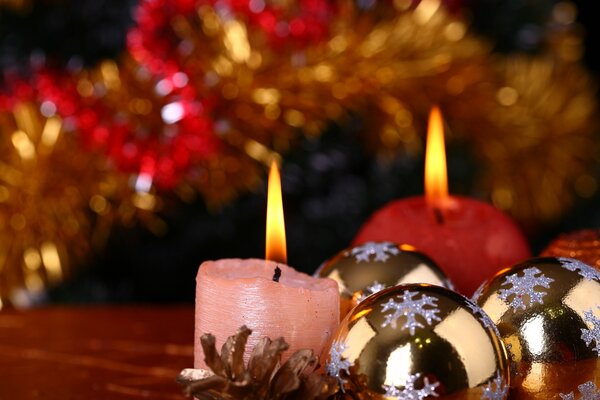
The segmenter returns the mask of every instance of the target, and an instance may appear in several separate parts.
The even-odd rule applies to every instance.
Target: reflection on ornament
[[[525,399],[547,399],[575,391],[586,381],[596,382],[599,376],[600,357],[600,276],[595,269],[574,259],[548,257],[530,259],[503,270],[482,286],[477,302],[495,323],[509,352],[515,368],[511,368],[512,375],[511,395]]]
[[[395,399],[421,399],[432,396],[442,399],[466,398],[503,400],[507,397],[509,376],[507,355],[498,335],[480,308],[462,296],[443,287],[423,284],[411,284],[389,288],[371,296],[359,304],[344,318],[325,356],[327,373],[337,378],[350,398],[378,399],[383,397]]]
[[[546,249],[542,251],[541,256],[566,257],[577,259],[595,268],[600,269],[600,229],[587,229],[563,234],[551,242]]]
[[[395,244],[390,242],[368,242],[361,245],[343,250],[322,265],[314,275],[321,277],[327,277],[333,279],[338,283],[341,299],[340,308],[340,314],[343,318],[354,306],[370,296],[386,288],[407,283],[427,283],[452,288],[452,284],[443,272],[429,257],[415,250],[412,246]]]
[[[489,316],[473,301],[467,301],[467,305],[473,314],[478,317],[485,327],[491,329],[496,333],[499,338],[500,334],[496,326]]]

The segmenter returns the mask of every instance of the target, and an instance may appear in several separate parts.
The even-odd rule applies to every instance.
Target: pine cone
[[[319,366],[318,357],[314,355],[312,350],[298,350],[280,368],[281,354],[290,347],[282,338],[275,339],[263,338],[255,346],[246,366],[243,357],[247,341],[252,331],[243,325],[235,335],[228,338],[219,355],[216,349],[214,336],[210,334],[202,335],[201,342],[205,356],[205,362],[214,375],[202,379],[190,380],[188,376],[181,374],[177,381],[184,386],[184,392],[200,400],[324,400],[334,395],[339,387],[336,378],[322,375],[317,372]]]

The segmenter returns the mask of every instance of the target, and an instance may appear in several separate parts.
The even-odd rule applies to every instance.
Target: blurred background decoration
[[[501,0],[338,0],[127,0],[35,0],[0,2],[0,305],[28,306],[45,302],[191,301],[198,263],[217,257],[263,257],[265,209],[265,166],[273,157],[281,158],[290,264],[309,272],[349,243],[360,225],[375,209],[395,198],[422,193],[425,122],[431,105],[439,104],[447,120],[450,191],[486,199],[512,215],[526,230],[536,253],[558,233],[600,224],[600,144],[596,82],[589,71],[598,71],[598,57],[589,50],[597,29],[584,2]]]

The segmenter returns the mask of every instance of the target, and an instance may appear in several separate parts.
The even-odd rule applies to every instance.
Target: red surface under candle
[[[200,343],[200,337],[205,333],[211,333],[216,337],[217,349],[220,349],[225,340],[236,332],[240,326],[245,325],[253,330],[246,347],[245,360],[260,337],[267,336],[273,339],[283,336],[290,347],[283,358],[300,349],[312,349],[318,356],[339,324],[339,297],[337,284],[334,280],[323,278],[315,278],[299,272],[284,264],[258,259],[224,259],[216,261],[207,261],[200,266],[197,276],[195,322],[194,359],[195,368],[205,368],[203,352]],[[282,270],[279,283],[272,280],[276,265]]]
[[[425,197],[421,196],[394,201],[379,210],[364,224],[352,244],[356,245],[369,241],[390,241],[409,244],[428,255],[445,271],[461,293],[471,295],[481,283],[500,269],[530,257],[530,250],[522,233],[510,218],[489,204],[468,198],[452,196],[444,203],[445,210],[437,213],[426,202]]]

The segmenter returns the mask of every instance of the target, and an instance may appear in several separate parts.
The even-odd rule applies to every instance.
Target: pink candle
[[[414,197],[391,202],[375,213],[363,226],[353,242],[356,245],[369,241],[390,241],[409,244],[430,256],[449,276],[459,291],[466,295],[471,295],[482,282],[494,274],[497,270],[529,257],[530,252],[524,236],[510,218],[490,205],[473,199],[448,195],[442,116],[435,107],[430,116],[426,158],[426,196]]]
[[[205,368],[204,357],[200,343],[200,336],[205,333],[212,333],[216,337],[218,350],[227,337],[234,334],[240,326],[245,325],[254,331],[248,341],[245,354],[246,360],[251,349],[261,337],[267,336],[273,339],[283,336],[290,346],[285,355],[291,355],[294,351],[304,348],[312,349],[319,355],[339,323],[339,299],[337,283],[330,279],[320,279],[301,273],[286,265],[270,261],[255,259],[225,259],[204,262],[198,270],[196,296],[194,368]],[[281,269],[281,275],[278,282],[273,281],[274,271],[277,266]]]
[[[272,339],[283,337],[290,346],[283,358],[300,349],[312,349],[318,356],[339,324],[339,298],[337,282],[327,278],[317,278],[301,273],[286,265],[286,245],[280,176],[276,163],[272,163],[269,178],[267,213],[266,254],[270,261],[255,259],[227,259],[204,262],[200,267],[197,275],[195,321],[194,368],[206,368],[200,338],[205,332],[215,335],[218,348],[244,324],[253,331],[246,344],[245,361],[259,339],[266,336]]]

